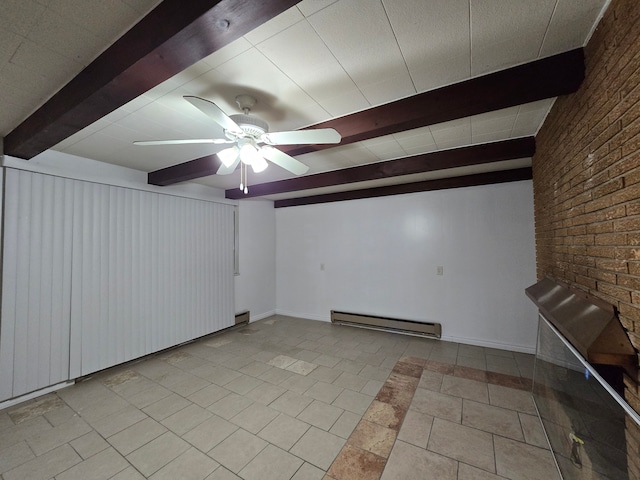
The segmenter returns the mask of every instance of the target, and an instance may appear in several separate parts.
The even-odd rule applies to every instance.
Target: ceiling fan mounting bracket
[[[235,97],[236,102],[241,110],[246,114],[254,107],[257,101],[253,96],[246,94],[241,94]]]

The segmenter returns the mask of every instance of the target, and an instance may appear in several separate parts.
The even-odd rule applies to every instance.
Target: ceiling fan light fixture
[[[241,161],[247,165],[252,165],[257,162],[262,158],[259,154],[257,148],[250,142],[244,142],[240,147],[240,155]]]
[[[268,164],[266,160],[260,155],[258,153],[258,155],[254,160],[251,166],[252,166],[254,173],[259,173],[263,171],[267,168]]]
[[[230,167],[234,162],[237,158],[239,154],[238,147],[234,146],[223,150],[217,153],[218,158],[221,160],[222,164],[226,167]]]

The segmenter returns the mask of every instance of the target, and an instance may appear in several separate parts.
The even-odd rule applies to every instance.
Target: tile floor
[[[420,479],[457,480],[522,479],[552,479],[558,477],[529,393],[533,359],[530,355],[334,325],[328,323],[275,316],[236,330],[205,338],[191,344],[104,371],[73,386],[0,411],[0,476],[2,480],[141,479],[227,480]]]

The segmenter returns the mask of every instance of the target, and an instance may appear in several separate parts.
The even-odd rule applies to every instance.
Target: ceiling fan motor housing
[[[263,134],[269,132],[269,127],[268,123],[254,116],[243,114],[237,114],[233,115],[230,115],[230,118],[244,131],[246,135],[259,139]]]

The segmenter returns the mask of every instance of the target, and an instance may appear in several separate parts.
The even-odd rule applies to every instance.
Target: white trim
[[[326,317],[324,316],[306,313],[286,311],[287,310],[276,309],[276,314],[286,316],[299,318],[304,319],[322,321],[326,322],[330,322],[330,313]]]
[[[515,345],[489,341],[481,339],[442,335],[441,340],[476,346],[491,348],[515,352],[530,354],[535,354],[535,347],[532,347],[520,345]]]
[[[250,316],[250,323],[257,321],[276,315],[276,312],[273,310],[254,316]]]
[[[60,389],[71,386],[75,384],[75,380],[71,380],[69,381],[63,382],[41,389],[13,398],[12,398],[0,403],[0,410],[7,408],[34,398],[36,398],[49,393],[60,390]]]

